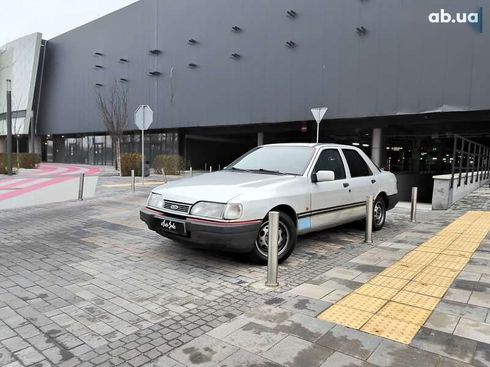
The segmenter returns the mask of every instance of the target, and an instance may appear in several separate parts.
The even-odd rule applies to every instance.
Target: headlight
[[[224,219],[231,220],[239,219],[241,217],[242,213],[242,204],[231,203],[226,205],[224,213]]]
[[[223,213],[225,208],[225,204],[209,202],[197,202],[192,208],[190,214],[193,215],[199,216],[219,219],[223,218]]]
[[[148,198],[147,205],[147,206],[159,208],[163,208],[163,196],[152,192]]]

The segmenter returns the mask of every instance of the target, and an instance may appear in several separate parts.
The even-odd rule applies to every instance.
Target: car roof
[[[325,147],[338,148],[352,148],[357,149],[355,146],[339,144],[327,143],[279,143],[275,144],[267,144],[262,146],[283,146],[288,147],[286,146],[295,147],[304,147],[321,148]]]

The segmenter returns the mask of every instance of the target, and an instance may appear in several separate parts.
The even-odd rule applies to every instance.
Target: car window
[[[373,174],[372,173],[364,159],[360,155],[357,151],[349,149],[342,149],[343,152],[348,164],[351,175],[351,177],[355,177],[370,176]]]
[[[226,168],[229,170],[242,170],[267,173],[288,173],[298,175],[302,175],[310,162],[314,152],[314,149],[310,147],[286,146],[263,146],[248,153],[238,159]]]
[[[316,163],[314,168],[314,172],[325,170],[332,171],[335,173],[335,180],[341,179],[345,179],[346,178],[344,166],[338,150],[334,149],[326,149],[321,152]]]

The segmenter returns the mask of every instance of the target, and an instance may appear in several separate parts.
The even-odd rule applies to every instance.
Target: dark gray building
[[[47,46],[38,132],[43,138],[46,158],[62,161],[93,163],[111,162],[111,145],[95,103],[96,89],[107,90],[116,82],[126,83],[129,93],[129,111],[141,104],[151,105],[156,117],[147,138],[148,157],[163,152],[180,153],[193,168],[227,163],[245,150],[261,142],[294,141],[312,141],[316,135],[310,107],[329,106],[321,132],[321,140],[360,145],[372,154],[378,164],[401,173],[439,173],[447,170],[451,149],[450,134],[457,133],[485,142],[490,139],[490,33],[489,0],[303,0],[143,0],[50,40]],[[140,143],[138,131],[128,132],[124,149],[138,151]],[[132,120],[129,130],[137,130]]]

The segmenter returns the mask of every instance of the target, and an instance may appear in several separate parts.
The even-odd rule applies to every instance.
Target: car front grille
[[[188,214],[190,210],[191,206],[190,204],[181,203],[170,201],[164,200],[164,203],[163,208],[174,212],[184,213]]]

